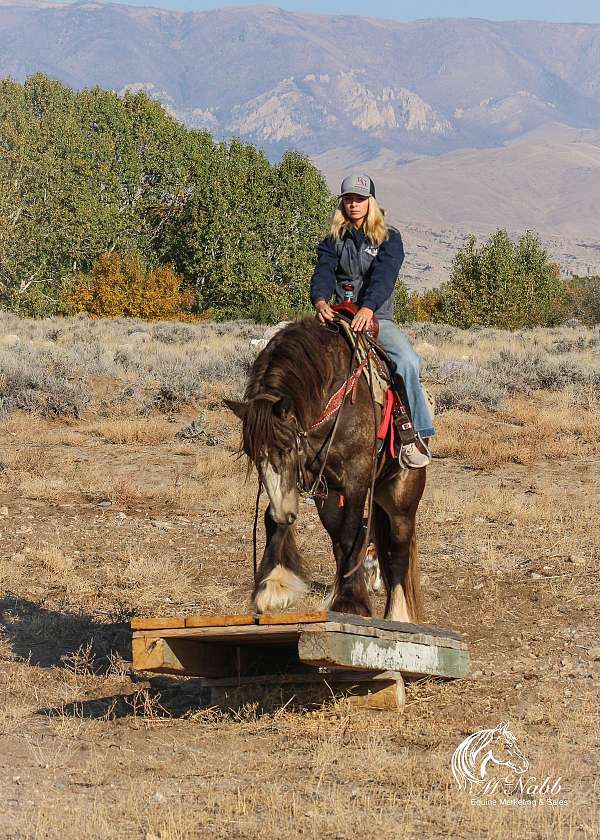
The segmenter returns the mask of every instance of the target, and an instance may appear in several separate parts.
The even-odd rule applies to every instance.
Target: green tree
[[[529,230],[515,245],[505,230],[499,230],[482,246],[478,248],[475,237],[470,237],[464,248],[460,249],[454,258],[450,281],[441,289],[440,319],[459,327],[481,325],[512,329],[553,323],[557,316],[557,304],[562,294],[562,286],[557,266],[550,262],[537,234]]]
[[[262,153],[250,146],[235,141],[220,145],[208,155],[203,147],[195,155],[190,199],[173,231],[169,248],[165,251],[181,273],[197,288],[200,310],[210,309],[217,318],[246,317],[262,320],[278,320],[309,306],[309,283],[314,261],[314,247],[322,234],[332,201],[320,173],[302,156],[290,152],[277,167],[272,167]]]
[[[394,310],[394,318],[397,322],[402,323],[408,322],[416,319],[411,304],[411,297],[405,282],[399,278],[396,283],[395,289]]]
[[[575,276],[564,281],[564,295],[559,308],[562,321],[575,318],[587,324],[592,325],[600,324],[600,276],[587,276],[583,277]]]
[[[291,152],[275,167],[255,148],[237,141],[216,145],[208,133],[188,130],[144,94],[118,95],[98,88],[77,92],[38,73],[22,85],[10,80],[0,81],[0,305],[35,316],[64,311],[72,297],[73,285],[90,272],[100,255],[114,253],[137,260],[145,272],[164,264],[175,264],[186,285],[195,289],[198,309],[211,310],[219,317],[250,316],[273,320],[308,304],[308,283],[316,245],[332,201],[320,174],[306,158]]]

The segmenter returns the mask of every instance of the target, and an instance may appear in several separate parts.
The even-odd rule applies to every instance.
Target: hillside
[[[550,124],[500,148],[483,150],[463,150],[407,162],[386,148],[375,157],[369,156],[369,150],[344,147],[315,157],[315,163],[328,177],[330,188],[337,191],[344,172],[355,166],[371,174],[377,186],[377,194],[393,222],[400,226],[408,243],[408,254],[404,272],[410,286],[437,285],[447,277],[452,255],[470,231],[485,236],[500,224],[517,233],[532,227],[540,232],[553,258],[560,263],[564,273],[584,274],[600,271],[600,249],[597,216],[600,193],[600,132],[576,130],[563,125]]]

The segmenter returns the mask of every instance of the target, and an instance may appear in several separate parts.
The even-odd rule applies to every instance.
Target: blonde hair
[[[377,201],[373,196],[369,196],[369,205],[368,212],[363,225],[363,231],[366,237],[373,246],[378,247],[389,238],[389,231],[384,218],[385,211],[379,205]],[[350,220],[346,217],[342,197],[339,202],[334,214],[331,226],[330,233],[334,239],[341,239],[345,232],[351,230],[352,224]]]

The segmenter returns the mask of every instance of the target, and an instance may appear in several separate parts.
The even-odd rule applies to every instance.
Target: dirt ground
[[[281,707],[263,711],[253,704],[232,710],[208,709],[198,681],[131,673],[128,622],[131,616],[240,610],[248,604],[251,575],[251,521],[255,483],[244,484],[245,465],[234,457],[238,436],[236,421],[212,402],[204,436],[188,441],[175,438],[194,412],[172,416],[54,421],[16,414],[0,429],[0,836],[8,838],[321,838],[380,837],[590,838],[598,836],[600,718],[599,541],[600,478],[597,447],[588,434],[569,458],[533,458],[530,447],[525,465],[490,456],[491,466],[474,468],[457,444],[466,429],[474,447],[490,427],[487,413],[446,412],[418,521],[426,621],[463,632],[470,646],[472,669],[469,678],[452,683],[425,681],[409,685],[405,713],[352,711],[336,700],[312,709]],[[451,774],[451,753],[468,734],[508,722],[537,779],[561,777],[561,794],[509,805],[483,802],[459,790]],[[313,506],[302,504],[297,538],[315,581],[330,581],[333,560]],[[515,403],[497,424],[504,446],[529,447],[545,404],[543,394],[536,409],[523,420],[524,405]]]

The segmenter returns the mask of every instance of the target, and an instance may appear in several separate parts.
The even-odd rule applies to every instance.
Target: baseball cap
[[[375,197],[375,189],[373,181],[366,175],[358,173],[354,173],[346,177],[342,182],[340,192],[340,196],[350,193],[354,193],[366,197],[371,196]]]

